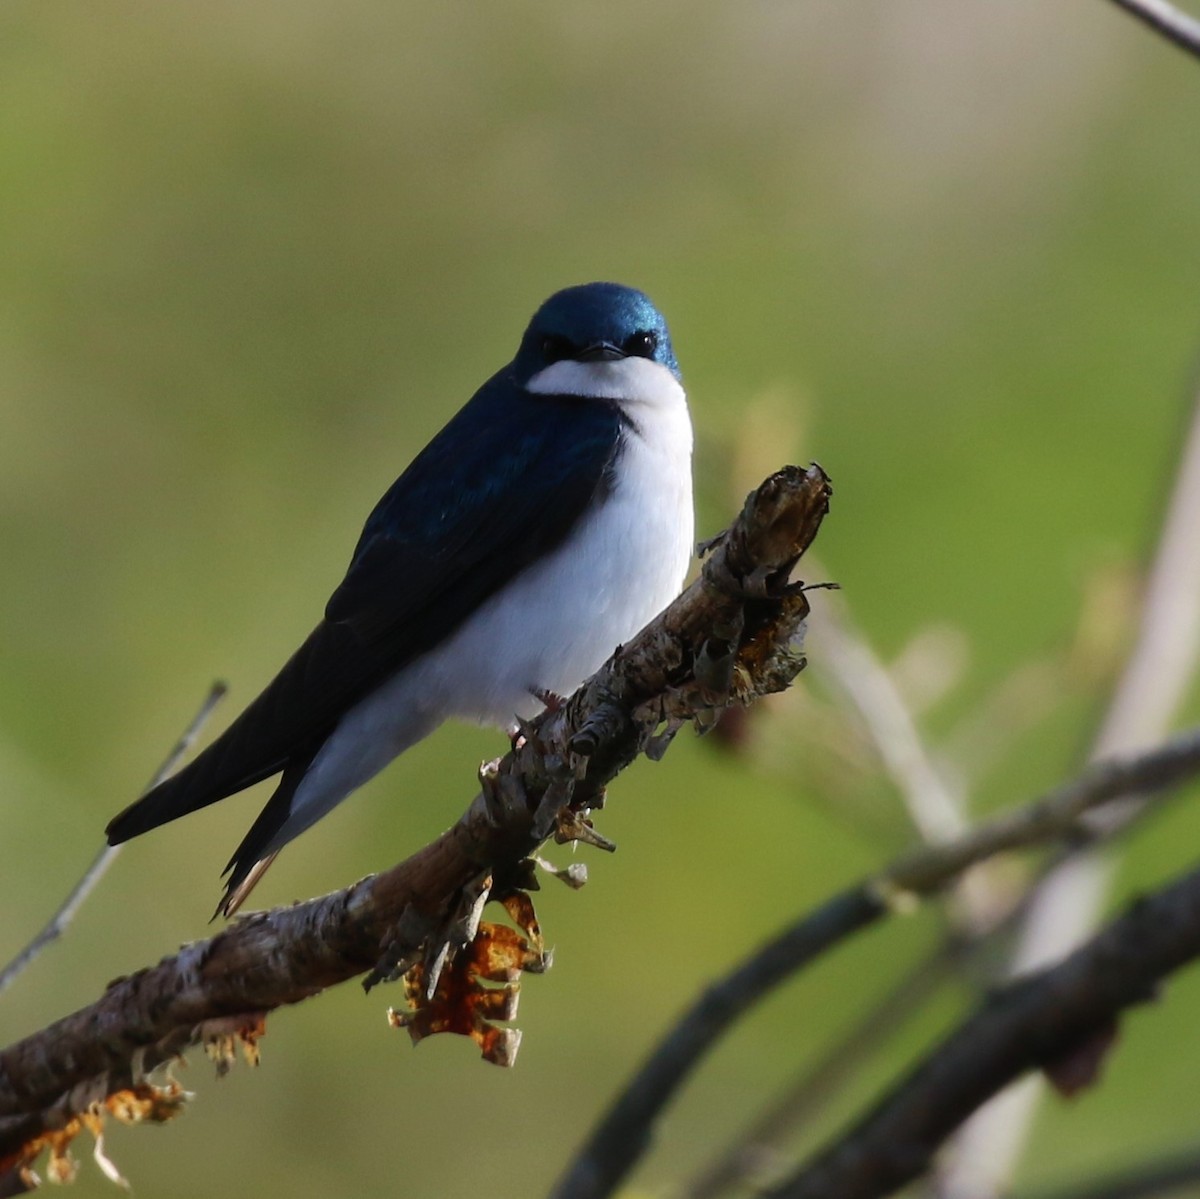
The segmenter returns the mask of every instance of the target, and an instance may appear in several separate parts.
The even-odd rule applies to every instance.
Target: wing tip
[[[144,811],[141,807],[142,801],[138,800],[128,806],[111,819],[105,828],[105,835],[109,846],[114,847],[128,841],[153,827],[144,817]]]

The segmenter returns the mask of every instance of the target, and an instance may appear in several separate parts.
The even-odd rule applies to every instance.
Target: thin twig
[[[48,945],[62,936],[82,906],[102,879],[120,851],[121,846],[104,846],[89,867],[45,926],[0,971],[0,993],[8,988]],[[200,733],[227,690],[225,682],[216,681],[190,723],[146,787],[147,792],[173,773]]]
[[[879,886],[922,896],[936,891],[970,866],[1002,851],[1048,843],[1074,832],[1078,820],[1091,810],[1127,795],[1148,795],[1185,780],[1200,771],[1200,729],[1194,728],[1173,738],[1149,753],[1106,760],[1092,765],[1075,780],[1026,805],[979,824],[959,840],[941,845],[919,847],[902,856],[881,874]]]
[[[861,635],[851,625],[847,615],[835,599],[825,609],[820,629],[814,633],[814,641],[819,647],[823,673],[835,683],[858,714],[879,755],[888,777],[896,784],[910,818],[924,840],[938,843],[961,835],[968,826],[963,797],[948,785],[926,748],[909,711],[890,672]]]
[[[972,866],[1005,850],[1047,843],[1071,834],[1083,812],[1120,796],[1160,790],[1200,772],[1200,729],[1195,729],[1149,754],[1097,764],[1076,780],[1038,800],[980,825],[958,841],[915,848],[879,875],[843,891],[784,930],[722,980],[705,991],[655,1049],[600,1122],[553,1192],[555,1199],[600,1199],[611,1194],[647,1147],[657,1117],[706,1052],[733,1023],[773,988],[835,945],[879,920],[894,906],[905,906],[906,898],[926,896],[942,890]]]
[[[938,845],[965,836],[970,826],[964,789],[951,783],[928,749],[892,675],[866,639],[855,628],[836,599],[827,605],[818,636],[814,638],[825,673],[841,689],[860,717],[888,777],[897,788],[910,819],[925,842]],[[956,880],[950,915],[957,929],[966,937],[984,935],[1011,906],[1010,887],[997,885],[985,871],[975,871]]]
[[[1194,55],[1200,57],[1200,21],[1187,14],[1165,0],[1111,0],[1117,6],[1154,29],[1176,45]]]

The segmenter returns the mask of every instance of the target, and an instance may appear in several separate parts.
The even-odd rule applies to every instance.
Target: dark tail
[[[106,829],[109,845],[115,845],[223,799],[284,770],[292,756],[293,747],[268,746],[265,753],[262,747],[259,716],[265,700],[261,697],[190,763],[128,806],[110,821]]]

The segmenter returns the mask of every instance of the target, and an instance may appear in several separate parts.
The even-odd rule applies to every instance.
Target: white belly
[[[693,539],[690,472],[681,480],[636,434],[628,434],[625,467],[613,492],[561,549],[531,568],[475,613],[450,640],[414,667],[429,700],[448,714],[505,726],[517,715],[530,716],[541,708],[533,693],[540,690],[566,696],[601,665],[618,645],[634,635],[679,593],[689,562]]]

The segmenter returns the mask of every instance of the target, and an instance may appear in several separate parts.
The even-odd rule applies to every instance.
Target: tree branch
[[[975,864],[1007,850],[1051,842],[1072,835],[1082,814],[1125,794],[1145,795],[1200,773],[1200,732],[1199,728],[1146,755],[1096,764],[1078,779],[1029,804],[984,823],[957,841],[920,847],[894,861],[884,872],[840,893],[794,923],[719,982],[706,990],[658,1045],[597,1126],[553,1192],[554,1199],[600,1199],[611,1194],[648,1146],[655,1120],[710,1047],[740,1017],[772,989],[833,946],[912,899],[939,892]],[[835,1187],[823,1194],[843,1196]]]
[[[701,577],[560,707],[531,722],[515,749],[481,773],[481,790],[457,824],[407,861],[335,894],[243,918],[205,942],[193,943],[159,964],[113,983],[99,1000],[0,1053],[0,1175],[19,1172],[58,1129],[70,1129],[103,1101],[119,1110],[125,1096],[146,1102],[146,1074],[191,1044],[243,1033],[253,1040],[266,1012],[368,971],[368,983],[406,971],[426,955],[423,989],[409,995],[420,1004],[432,1001],[443,961],[472,940],[485,897],[508,898],[533,885],[528,857],[551,832],[560,840],[593,839],[586,810],[601,806],[605,784],[642,752],[659,757],[676,729],[689,719],[708,726],[722,707],[784,688],[804,664],[798,646],[809,604],[802,586],[788,582],[791,570],[817,533],[831,494],[827,476],[815,464],[806,471],[788,466],[752,492],[734,525],[710,544]],[[535,939],[532,911],[524,922]]]
[[[1141,899],[1100,934],[1060,964],[1007,985],[939,1045],[852,1130],[791,1179],[768,1194],[774,1199],[871,1199],[888,1194],[926,1172],[941,1142],[975,1109],[1022,1074],[1059,1063],[1086,1049],[1091,1042],[1111,1035],[1116,1017],[1128,1008],[1154,998],[1158,981],[1200,955],[1200,871],[1195,870],[1151,897]]]

